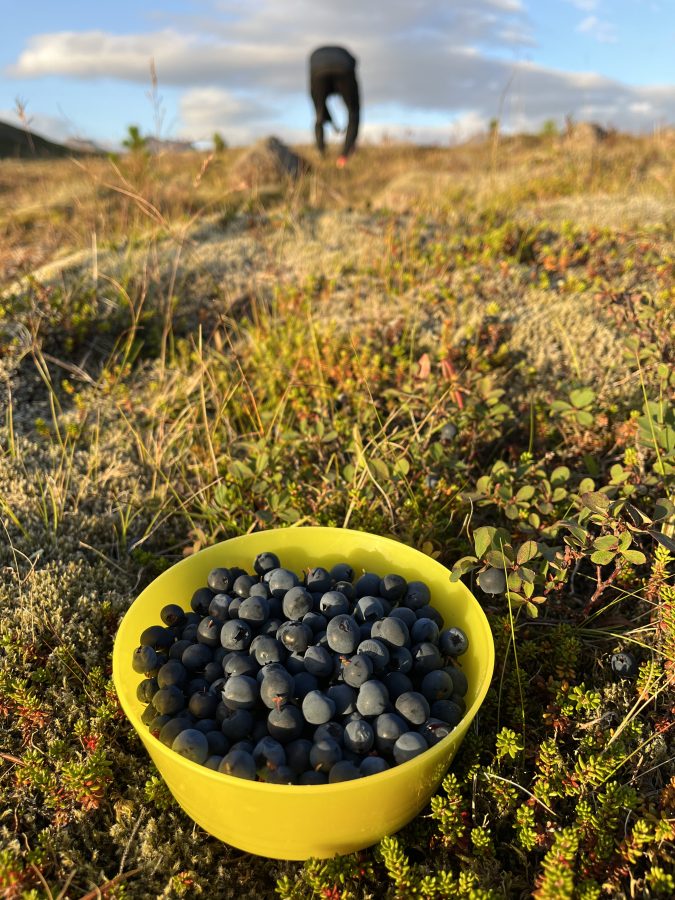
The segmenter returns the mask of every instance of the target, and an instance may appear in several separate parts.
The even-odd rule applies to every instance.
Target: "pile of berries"
[[[467,635],[457,627],[445,628],[425,582],[404,580],[400,575],[364,573],[355,580],[351,566],[342,562],[328,571],[320,566],[307,569],[302,579],[283,567],[275,553],[262,553],[255,558],[252,575],[237,567],[212,569],[205,585],[193,594],[189,613],[174,603],[161,609],[162,625],[149,626],[142,634],[132,662],[134,671],[144,675],[136,694],[146,706],[141,719],[161,742],[189,760],[230,775],[273,783],[303,785],[333,783],[376,774],[419,755],[446,737],[464,716],[467,680],[456,659],[468,650]]]

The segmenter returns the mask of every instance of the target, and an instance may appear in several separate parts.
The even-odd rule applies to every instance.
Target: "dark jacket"
[[[317,49],[311,54],[309,67],[310,81],[310,90],[316,113],[315,136],[318,148],[323,153],[325,149],[323,127],[325,123],[334,124],[326,104],[327,97],[336,93],[341,96],[348,110],[348,122],[342,154],[347,157],[353,150],[358,132],[360,113],[360,105],[359,90],[355,72],[356,68],[356,60],[346,49],[336,46],[326,46]]]

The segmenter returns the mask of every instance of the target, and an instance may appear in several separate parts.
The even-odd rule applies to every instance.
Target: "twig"
[[[123,881],[135,876],[142,870],[138,867],[116,876],[99,887],[97,887],[83,895],[79,900],[96,900]]]
[[[31,862],[30,866],[33,871],[46,891],[46,895],[50,900],[54,900],[51,890],[42,873],[39,869],[35,864]]]
[[[18,765],[24,766],[25,764],[21,759],[10,754],[0,752],[0,757],[10,762],[14,763]]]
[[[601,566],[597,564],[596,569],[597,586],[594,593],[585,606],[583,612],[584,615],[588,615],[595,604],[604,592],[613,582],[621,570],[621,566],[616,565],[614,570],[607,580],[602,581],[601,574]]]
[[[64,900],[67,894],[69,888],[75,875],[77,870],[73,869],[66,879],[66,880],[61,890],[55,900]]]

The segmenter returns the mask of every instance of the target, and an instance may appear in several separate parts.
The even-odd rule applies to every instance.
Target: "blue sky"
[[[506,130],[536,130],[547,117],[562,123],[566,114],[624,129],[644,131],[675,122],[675,91],[672,60],[675,43],[675,2],[668,0],[358,0],[329,3],[318,0],[163,0],[157,3],[124,0],[98,5],[78,0],[35,1],[12,5],[11,14],[4,15],[0,54],[0,119],[17,121],[17,99],[24,104],[33,129],[56,139],[89,138],[114,146],[125,136],[128,124],[138,124],[143,133],[206,142],[217,129],[230,144],[239,144],[272,133],[291,141],[311,140],[312,113],[306,87],[306,59],[313,48],[323,43],[343,43],[357,55],[363,102],[362,138],[379,139],[383,133],[425,141],[459,140],[481,130],[499,113]],[[149,96],[151,59],[157,68],[159,105]]]

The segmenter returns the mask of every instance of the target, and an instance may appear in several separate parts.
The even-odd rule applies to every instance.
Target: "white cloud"
[[[600,20],[596,15],[590,15],[583,19],[578,25],[576,29],[579,33],[587,34],[596,40],[601,43],[616,43],[618,39],[616,26],[609,22]]]
[[[547,118],[563,119],[568,112],[578,118],[580,109],[591,109],[602,124],[641,129],[675,118],[675,87],[632,87],[593,73],[570,73],[529,63],[508,61],[506,52],[531,40],[531,26],[520,0],[475,0],[471,3],[440,3],[436,0],[391,0],[385,5],[343,0],[339,6],[308,0],[219,0],[209,17],[182,20],[181,27],[165,28],[150,33],[119,35],[101,31],[52,33],[33,36],[7,74],[23,78],[57,75],[81,79],[106,78],[131,81],[148,87],[150,59],[154,59],[160,85],[182,87],[180,134],[199,140],[220,129],[231,142],[235,133],[245,140],[274,131],[281,134],[284,121],[297,128],[298,110],[307,109],[307,136],[311,130],[307,85],[307,57],[312,48],[326,42],[343,43],[357,55],[363,104],[363,134],[391,119],[404,123],[408,118],[418,129],[447,127],[419,121],[419,115],[435,116],[435,122],[450,122],[469,115],[480,124],[499,114],[504,128],[537,127]],[[575,6],[590,14],[580,24],[581,32],[600,40],[613,40],[612,26],[595,16],[596,0],[573,0]],[[384,113],[394,105],[399,112],[395,118]]]
[[[181,134],[197,142],[211,137],[216,130],[222,132],[230,144],[248,143],[261,128],[268,130],[276,112],[273,108],[260,104],[253,99],[237,96],[226,90],[214,87],[189,89],[180,97],[180,111],[182,123]]]
[[[592,12],[596,10],[598,6],[598,0],[567,0],[578,9],[585,12]]]

